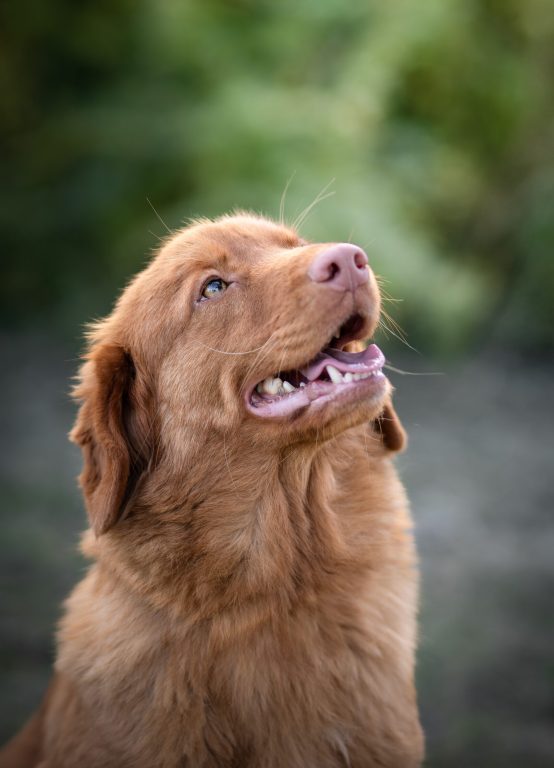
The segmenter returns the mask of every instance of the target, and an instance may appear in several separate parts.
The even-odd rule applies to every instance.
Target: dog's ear
[[[73,394],[82,403],[70,439],[81,446],[84,464],[80,480],[91,525],[97,536],[109,530],[127,511],[140,480],[148,466],[152,452],[152,398],[145,374],[137,366],[130,353],[117,344],[101,343],[94,346],[80,372],[80,381]]]
[[[390,452],[397,452],[401,451],[406,447],[407,441],[407,435],[394,408],[390,399],[389,399],[382,412],[375,421],[375,427],[377,431],[381,436],[384,445]]]

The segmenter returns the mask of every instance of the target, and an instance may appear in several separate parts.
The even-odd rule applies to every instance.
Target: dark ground
[[[472,768],[544,768],[554,765],[554,616],[551,605],[554,592],[554,453],[552,440],[554,367],[482,354],[477,358],[440,376],[409,377],[390,374],[397,388],[396,404],[410,435],[410,450],[398,461],[413,503],[423,578],[418,687],[428,743],[428,766]],[[78,451],[66,441],[74,411],[66,395],[76,363],[68,349],[37,337],[0,337],[0,354],[5,366],[0,390],[2,450],[0,468],[1,519],[0,532],[1,621],[0,628],[2,683],[0,705],[0,741],[12,733],[37,704],[50,674],[54,627],[62,600],[85,567],[75,550],[85,518],[74,478],[80,469]],[[401,367],[435,370],[415,355],[408,359],[393,361]]]

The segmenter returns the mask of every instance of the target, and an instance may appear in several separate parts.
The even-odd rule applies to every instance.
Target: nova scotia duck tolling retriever
[[[307,243],[293,229],[249,213],[195,222],[169,238],[148,266],[126,287],[110,316],[92,327],[74,395],[80,406],[70,438],[83,450],[81,485],[90,523],[81,545],[91,567],[68,599],[59,628],[55,672],[40,709],[0,755],[0,766],[11,768],[410,768],[422,764],[423,744],[414,685],[418,575],[408,504],[391,459],[405,444],[405,434],[393,407],[382,352],[371,340],[380,318],[380,292],[363,249],[348,243]]]

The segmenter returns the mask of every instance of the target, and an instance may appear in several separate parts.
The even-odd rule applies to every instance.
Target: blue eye
[[[202,291],[202,297],[208,299],[212,298],[217,295],[224,292],[229,285],[223,280],[219,278],[213,278],[205,285]]]

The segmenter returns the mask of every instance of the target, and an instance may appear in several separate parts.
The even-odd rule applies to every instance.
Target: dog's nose
[[[369,278],[368,259],[364,251],[357,246],[346,243],[330,246],[318,254],[308,268],[308,275],[313,282],[324,283],[329,287],[340,291],[353,290],[367,282]]]

